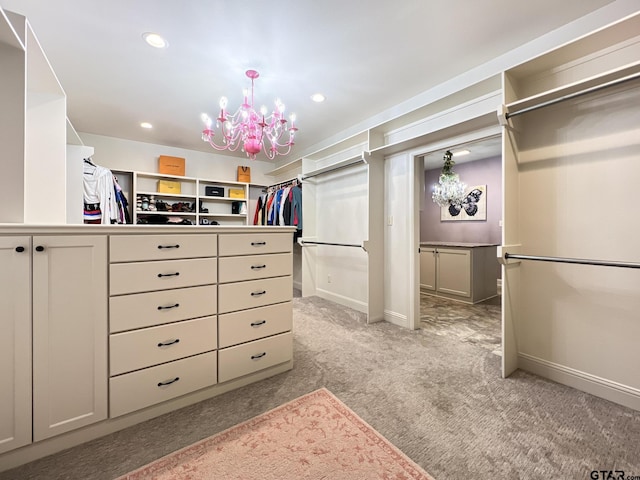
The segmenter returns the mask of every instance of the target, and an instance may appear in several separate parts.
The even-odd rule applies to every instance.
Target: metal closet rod
[[[640,72],[628,76],[586,89],[554,99],[544,102],[512,112],[508,112],[504,115],[506,119],[555,104],[601,90],[628,82],[640,78]]]
[[[640,269],[640,263],[617,262],[594,260],[590,260],[571,258],[540,256],[513,254],[505,253],[504,258],[509,259],[532,260],[536,261],[551,262],[587,265],[602,266],[626,268]]]

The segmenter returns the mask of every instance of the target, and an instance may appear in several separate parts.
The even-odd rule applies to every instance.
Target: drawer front
[[[292,300],[293,289],[291,276],[282,277],[235,283],[220,285],[218,287],[218,305],[219,313],[225,313],[279,303]]]
[[[128,262],[187,258],[216,256],[217,248],[217,234],[205,234],[175,235],[110,235],[110,262]]]
[[[219,245],[219,256],[249,255],[292,252],[293,238],[292,233],[253,233],[249,234],[237,234],[219,235],[218,241]]]
[[[217,310],[217,285],[207,285],[204,286],[110,297],[109,302],[110,313],[109,332],[113,333],[164,324],[177,321],[215,315]]]
[[[274,254],[249,256],[227,257],[219,259],[219,282],[224,283],[272,277],[279,276],[292,275],[292,255],[288,253]]]
[[[218,320],[219,342],[219,347],[222,348],[255,340],[261,338],[292,330],[292,302],[288,302],[279,304],[221,315]]]
[[[164,363],[217,349],[217,324],[215,316],[198,319],[116,334],[110,336],[110,375],[117,375]]]
[[[210,352],[199,355],[115,377],[110,379],[110,418],[116,417],[137,410],[216,384],[217,352]]]
[[[219,381],[220,383],[258,371],[291,360],[293,355],[292,333],[290,332],[248,343],[224,349],[219,351]]]
[[[115,295],[196,286],[216,283],[217,277],[217,258],[201,258],[197,259],[173,260],[154,262],[110,264],[110,294]]]

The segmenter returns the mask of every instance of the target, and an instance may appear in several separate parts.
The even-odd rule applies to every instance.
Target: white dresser
[[[293,286],[292,273],[293,227],[222,227],[88,226],[0,226],[0,256],[13,269],[0,276],[5,294],[0,295],[0,305],[12,315],[2,317],[0,323],[11,335],[4,340],[0,381],[11,387],[0,394],[2,409],[0,428],[0,466],[7,469],[286,371],[293,367],[292,301]],[[33,329],[27,328],[33,311]],[[51,391],[46,385],[63,385]],[[40,274],[40,264],[50,266]]]
[[[292,240],[290,234],[234,234],[219,236],[219,331],[219,381],[224,382],[292,359]]]
[[[110,237],[110,312],[109,317],[110,384],[109,416],[116,417],[217,383],[217,285],[217,234],[199,235],[123,235]]]

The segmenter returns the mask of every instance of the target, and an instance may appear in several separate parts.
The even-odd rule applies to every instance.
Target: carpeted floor
[[[320,387],[325,387],[379,432],[437,479],[589,479],[592,470],[624,470],[626,475],[640,475],[640,413],[523,372],[518,372],[507,379],[500,378],[500,357],[490,340],[474,341],[474,334],[460,335],[460,326],[451,317],[452,332],[430,326],[428,319],[423,317],[423,329],[411,331],[386,323],[366,325],[364,315],[316,297],[294,299],[295,365],[292,371],[223,395],[10,471],[0,473],[0,480],[56,479],[110,480],[162,456],[234,425]],[[462,317],[490,315],[482,305],[466,307],[451,301],[450,309],[460,309]],[[439,304],[442,314],[446,314],[446,305]]]

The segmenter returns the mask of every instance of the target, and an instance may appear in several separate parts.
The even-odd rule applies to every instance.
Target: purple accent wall
[[[501,156],[454,165],[454,171],[459,174],[461,181],[469,186],[478,185],[487,185],[487,221],[470,221],[444,222],[440,221],[440,207],[431,200],[432,187],[438,180],[442,168],[425,171],[425,190],[421,207],[420,238],[421,242],[436,241],[447,241],[471,243],[501,243],[501,228],[498,223],[502,218],[502,197]]]

